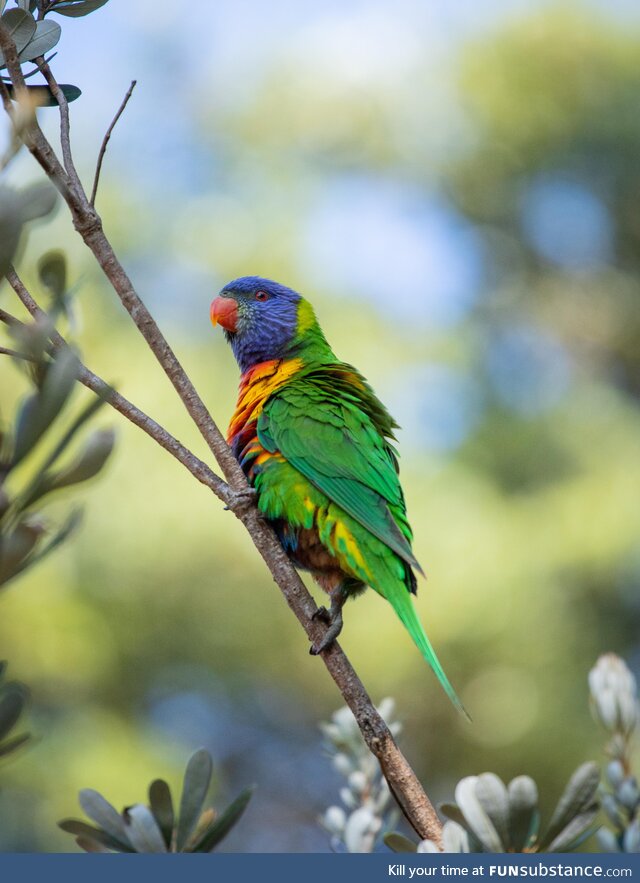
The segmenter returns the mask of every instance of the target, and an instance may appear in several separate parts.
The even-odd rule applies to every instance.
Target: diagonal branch
[[[97,162],[95,174],[90,200],[90,205],[94,207],[96,198],[103,161],[109,140],[117,122],[124,111],[138,81],[133,80],[118,110],[106,132],[101,145]]]
[[[62,167],[41,130],[37,126],[26,144],[36,159],[58,186],[66,202],[76,229],[102,269],[114,290],[175,389],[189,414],[214,455],[236,498],[230,507],[246,528],[289,606],[301,624],[310,640],[315,642],[324,636],[327,627],[312,617],[317,608],[310,594],[292,565],[270,526],[262,518],[256,506],[248,500],[251,491],[241,470],[218,428],[169,344],[134,288],[104,232],[100,218],[81,187],[75,187],[72,166],[70,172]],[[367,745],[378,760],[384,775],[406,817],[421,838],[429,838],[441,845],[442,826],[430,801],[416,776],[372,702],[351,664],[336,642],[320,654],[324,663],[354,715]],[[24,83],[11,37],[0,26],[0,42],[16,92]],[[63,127],[65,122],[61,105]]]

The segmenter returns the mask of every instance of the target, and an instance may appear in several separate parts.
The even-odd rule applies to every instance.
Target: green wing
[[[410,547],[411,532],[406,516],[404,499],[398,476],[395,453],[381,432],[390,434],[393,423],[381,404],[356,373],[349,375],[334,366],[309,372],[285,384],[266,403],[258,422],[258,440],[270,452],[279,452],[314,485],[411,566],[422,571]],[[357,378],[357,385],[348,382],[347,375]],[[381,414],[385,419],[381,426]]]

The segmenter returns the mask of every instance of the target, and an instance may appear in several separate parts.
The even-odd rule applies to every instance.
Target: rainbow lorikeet
[[[251,485],[257,490],[259,509],[274,528],[286,552],[297,567],[308,570],[331,599],[329,612],[321,607],[319,613],[329,625],[324,639],[310,651],[318,655],[334,641],[342,627],[342,606],[347,598],[358,594],[369,586],[389,601],[454,704],[462,707],[416,615],[410,594],[417,592],[415,571],[423,573],[411,549],[412,533],[399,480],[397,454],[390,442],[396,423],[357,369],[338,360],[326,340],[309,302],[295,291],[273,281],[254,276],[240,278],[226,285],[211,305],[211,322],[221,325],[241,370],[238,402],[228,430],[228,441]]]

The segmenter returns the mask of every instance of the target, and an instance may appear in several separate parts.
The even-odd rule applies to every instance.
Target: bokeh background
[[[470,725],[455,713],[390,609],[371,592],[347,608],[342,643],[375,700],[394,695],[404,727],[403,746],[434,800],[450,799],[459,777],[491,769],[506,779],[526,771],[537,779],[548,807],[579,762],[600,756],[602,740],[588,712],[586,675],[599,653],[615,649],[638,673],[640,600],[640,14],[635,2],[455,2],[414,0],[310,3],[219,0],[215,3],[113,2],[85,19],[66,19],[54,69],[60,81],[79,84],[85,94],[71,107],[76,160],[89,181],[100,140],[132,77],[139,86],[109,145],[98,202],[115,247],[219,422],[225,426],[235,401],[237,370],[221,336],[208,325],[208,302],[227,279],[254,272],[291,284],[311,299],[336,353],[362,369],[401,424],[402,473],[420,559],[430,578],[419,587],[418,608],[444,664],[475,721]],[[341,786],[323,751],[318,726],[342,701],[237,521],[165,453],[113,413],[100,420],[118,428],[118,448],[105,474],[82,494],[86,522],[75,540],[0,596],[0,655],[34,691],[29,725],[36,743],[2,769],[0,850],[61,850],[74,846],[54,821],[78,813],[76,791],[94,786],[119,807],[144,799],[146,784],[160,774],[176,785],[190,751],[206,745],[217,762],[216,803],[223,805],[247,784],[258,785],[251,807],[223,848],[235,851],[324,851],[330,847],[316,819]],[[207,454],[172,391],[60,211],[53,222],[32,231],[18,268],[37,292],[33,264],[46,247],[65,247],[77,290],[78,340],[86,362],[206,458]],[[23,391],[19,374],[3,364],[2,403],[6,416]],[[15,181],[36,179],[38,172],[26,154],[9,171]],[[6,285],[0,291],[2,306],[17,311]],[[54,110],[40,113],[55,136]]]

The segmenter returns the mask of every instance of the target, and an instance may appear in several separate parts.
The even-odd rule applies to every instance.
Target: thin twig
[[[99,153],[92,190],[89,202],[94,207],[98,188],[102,165],[108,143],[114,128],[125,109],[128,102],[137,83],[136,79],[132,81],[129,88],[103,139]]]
[[[71,149],[69,108],[67,98],[54,77],[49,66],[44,57],[40,57],[37,61],[51,91],[59,106],[60,116],[60,139],[64,166],[73,186],[77,191],[79,196],[85,196],[83,187],[74,163]]]
[[[34,362],[39,361],[33,356],[26,354],[7,348],[0,346],[0,355],[5,355],[22,360],[27,361]]]

